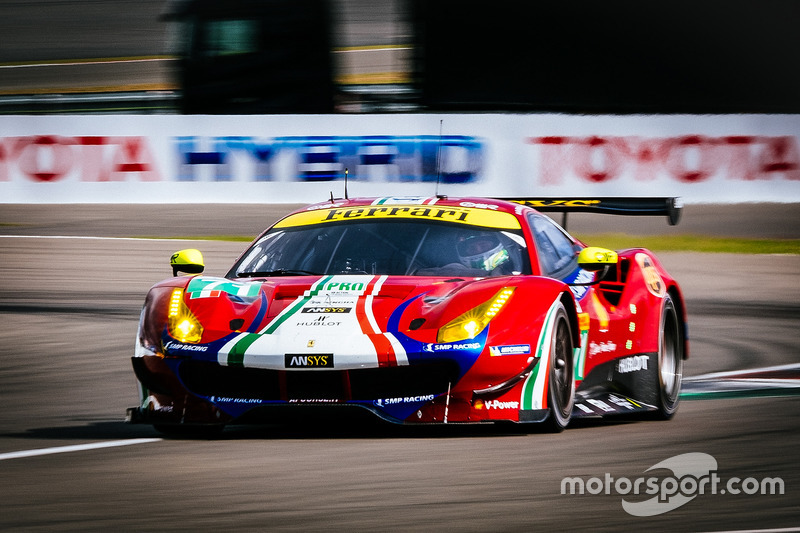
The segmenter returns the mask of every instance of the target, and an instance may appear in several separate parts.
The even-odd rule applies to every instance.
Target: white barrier
[[[687,203],[800,202],[800,115],[648,116],[589,116],[517,114],[188,116],[178,115],[0,116],[0,203],[304,203],[344,194],[344,175],[347,168],[349,196],[423,195],[530,196],[680,196]]]

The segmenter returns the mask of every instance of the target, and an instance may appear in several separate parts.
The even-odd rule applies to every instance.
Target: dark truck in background
[[[354,93],[337,79],[333,40],[350,31],[353,17],[364,16],[367,46],[386,39],[386,27],[400,25],[397,47],[404,47],[412,58],[402,84],[384,92],[386,99],[403,97],[407,106],[393,109],[416,112],[552,112],[614,114],[647,113],[800,113],[800,69],[793,68],[800,53],[800,3],[796,0],[676,0],[666,3],[621,0],[613,2],[577,1],[554,3],[519,0],[250,0],[189,0],[170,12],[169,19],[180,22],[179,81],[183,113],[313,113],[386,111],[390,106],[347,106]],[[364,90],[372,95],[387,88],[375,83]]]
[[[334,83],[329,2],[324,0],[192,0],[175,5],[165,16],[165,20],[177,22],[178,76],[181,90],[180,111],[187,114],[330,113],[334,111]]]

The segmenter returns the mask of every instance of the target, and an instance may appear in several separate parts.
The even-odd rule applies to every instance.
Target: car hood
[[[163,344],[169,355],[184,356],[215,361],[223,365],[278,369],[363,368],[409,364],[416,357],[454,350],[477,356],[484,347],[485,333],[458,346],[436,345],[436,333],[440,326],[457,314],[484,300],[508,282],[508,278],[432,278],[368,275],[330,275],[278,277],[249,280],[196,276],[186,282],[182,303],[204,327],[202,342],[191,344],[179,341],[165,328]]]

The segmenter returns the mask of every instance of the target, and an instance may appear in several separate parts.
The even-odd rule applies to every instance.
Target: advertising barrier
[[[302,203],[345,195],[345,175],[349,196],[427,195],[524,196],[679,196],[688,203],[800,202],[800,115],[592,116],[541,114],[288,115],[244,116],[166,115],[0,116],[0,203]]]

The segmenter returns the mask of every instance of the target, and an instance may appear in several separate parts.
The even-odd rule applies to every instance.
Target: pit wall
[[[584,116],[544,114],[462,114],[444,115],[400,114],[396,115],[298,115],[232,116],[174,115],[0,116],[0,203],[303,203],[345,195],[345,173],[349,196],[430,195],[514,197],[581,196],[680,196],[685,203],[800,202],[800,115]]]

